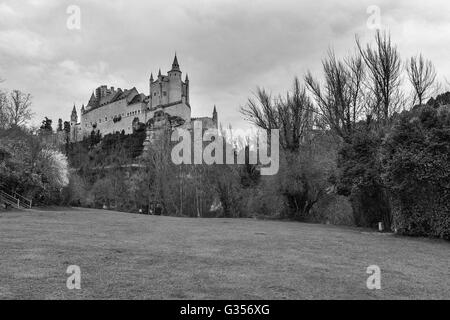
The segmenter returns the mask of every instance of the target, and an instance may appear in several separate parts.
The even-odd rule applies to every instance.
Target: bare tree
[[[7,108],[8,100],[6,95],[4,92],[0,91],[0,129],[3,129],[7,127],[8,123]]]
[[[392,44],[389,33],[377,31],[375,38],[375,46],[373,49],[369,44],[364,48],[357,37],[356,39],[357,47],[366,66],[368,71],[368,76],[366,86],[369,89],[372,96],[369,100],[374,104],[370,106],[372,115],[376,116],[380,121],[387,122],[391,114],[398,110],[403,102],[403,96],[400,90],[401,80],[401,59],[397,47]]]
[[[247,105],[241,108],[241,112],[248,121],[260,128],[265,130],[280,129],[280,143],[283,148],[294,151],[298,149],[303,139],[313,124],[313,105],[306,93],[306,89],[301,85],[299,79],[295,78],[292,92],[287,93],[285,98],[281,97],[274,99],[264,89],[258,88],[256,95],[256,101],[253,99],[249,99]]]
[[[327,58],[322,61],[325,82],[322,84],[314,78],[310,72],[306,75],[305,80],[308,89],[312,94],[316,102],[321,120],[336,134],[345,140],[349,140],[355,129],[355,124],[360,116],[363,104],[363,82],[365,75],[364,67],[362,57],[357,54],[346,58],[342,61],[338,60],[332,50],[330,50]]]
[[[24,124],[32,118],[33,114],[31,110],[31,94],[26,94],[18,90],[13,90],[10,95],[10,100],[8,104],[6,109],[10,124],[16,126],[20,126]]]
[[[250,97],[245,107],[241,107],[241,114],[250,122],[256,126],[265,130],[275,129],[279,129],[279,124],[276,104],[270,93],[269,93],[263,88],[258,87],[256,93],[254,94],[256,101]]]
[[[406,64],[406,68],[408,75],[410,81],[413,87],[415,94],[415,99],[416,97],[420,105],[422,105],[423,101],[429,97],[431,93],[434,83],[436,79],[436,72],[434,66],[431,61],[425,60],[421,54],[417,57],[411,57]]]
[[[0,129],[2,129],[6,128],[8,123],[7,110],[7,106],[8,100],[6,94],[2,91],[0,89]],[[1,84],[4,80],[0,78],[0,82]]]

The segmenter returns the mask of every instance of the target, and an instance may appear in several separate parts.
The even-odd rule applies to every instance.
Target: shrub
[[[378,133],[363,129],[353,135],[351,143],[346,143],[339,152],[338,165],[338,173],[337,190],[340,195],[348,196],[352,205],[355,225],[363,227],[375,227],[378,222],[382,221],[388,230],[391,225],[391,217],[389,201],[381,175],[381,166],[379,158],[379,151],[381,140]]]
[[[383,166],[384,172],[383,177],[388,188],[392,203],[394,226],[400,234],[419,236],[429,236],[450,239],[450,113],[448,108],[439,110],[429,106],[422,106],[402,115],[384,142],[383,147]]]
[[[351,203],[347,197],[334,194],[329,194],[321,199],[318,203],[314,206],[312,214],[310,218],[310,222],[331,224],[336,225],[340,225],[353,226],[355,225],[352,207]]]

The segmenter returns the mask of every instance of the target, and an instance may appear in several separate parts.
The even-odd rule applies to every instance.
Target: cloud
[[[12,7],[5,3],[0,3],[0,17],[2,21],[5,21],[7,19],[13,19],[19,16],[18,15],[18,14]]]
[[[12,59],[19,60],[23,59],[28,61],[29,64],[41,60],[50,60],[54,55],[51,48],[41,35],[25,30],[6,30],[4,31],[0,31],[0,51],[3,55],[8,56]],[[8,57],[4,57],[6,60]]]
[[[60,0],[42,1],[33,0],[21,1],[5,0],[0,5],[0,77],[8,79],[4,84],[9,88],[18,88],[33,94],[35,110],[40,120],[43,116],[68,118],[74,101],[79,105],[87,102],[93,89],[102,84],[125,88],[136,87],[147,95],[149,72],[157,73],[159,68],[164,72],[170,69],[174,52],[177,51],[182,71],[189,74],[191,86],[191,102],[194,116],[211,114],[214,103],[218,108],[220,120],[225,124],[232,123],[236,127],[247,126],[238,111],[257,86],[265,86],[275,94],[290,89],[294,76],[302,77],[307,70],[317,73],[321,67],[321,59],[332,46],[338,55],[343,55],[354,49],[354,34],[359,34],[366,41],[374,35],[366,26],[368,5],[380,6],[382,24],[390,30],[404,57],[420,51],[434,60],[439,70],[447,70],[450,66],[446,59],[450,26],[446,14],[450,5],[445,0],[429,1],[348,0],[339,2],[320,0],[312,1],[284,0],[280,1],[258,0],[241,1],[235,0],[148,1],[128,0],[95,1],[77,0],[81,10],[81,30],[72,31],[66,28],[67,8],[73,1]]]

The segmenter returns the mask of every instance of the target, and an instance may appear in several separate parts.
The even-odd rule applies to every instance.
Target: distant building
[[[188,75],[182,82],[182,75],[176,54],[171,69],[166,75],[162,75],[160,70],[155,80],[152,73],[149,80],[149,96],[138,92],[136,88],[122,90],[121,88],[108,87],[104,85],[97,88],[92,94],[86,106],[83,104],[80,111],[79,122],[76,106],[73,107],[70,119],[70,139],[73,143],[89,136],[92,132],[99,133],[103,136],[117,132],[123,132],[130,135],[138,126],[145,125],[150,135],[154,135],[156,130],[160,128],[162,118],[167,126],[181,126],[191,130],[191,108],[189,96],[189,82]],[[214,106],[212,117],[204,117],[196,119],[202,122],[204,128],[218,128],[218,117],[216,107]]]

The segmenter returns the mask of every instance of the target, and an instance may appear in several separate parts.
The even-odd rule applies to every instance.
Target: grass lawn
[[[436,240],[409,238],[369,232],[360,229],[276,221],[263,221],[247,219],[190,219],[139,215],[89,209],[70,209],[61,211],[0,212],[0,299],[208,299],[415,299],[419,298],[450,299],[450,243]],[[67,290],[66,285],[68,265],[80,265],[82,279],[81,290]],[[367,290],[366,285],[368,265],[378,265],[382,271],[381,290]]]

